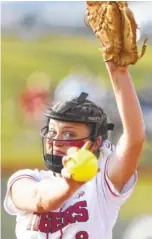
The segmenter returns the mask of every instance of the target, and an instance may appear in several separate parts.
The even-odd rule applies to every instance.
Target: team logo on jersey
[[[27,228],[27,230],[40,231],[44,233],[54,233],[61,230],[65,227],[71,224],[79,222],[84,222],[88,221],[89,217],[88,211],[87,208],[87,201],[83,200],[85,201],[80,201],[75,203],[74,205],[70,206],[66,209],[63,211],[55,212],[41,213],[43,214],[34,213],[32,214],[29,222]],[[79,197],[84,195],[84,193],[83,191],[79,193]]]

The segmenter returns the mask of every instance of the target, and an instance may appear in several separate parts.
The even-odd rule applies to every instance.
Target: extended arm
[[[107,173],[109,178],[113,183],[118,190],[121,190],[125,183],[127,182],[134,172],[138,164],[143,145],[144,141],[145,133],[144,124],[141,110],[139,102],[136,93],[135,89],[132,82],[131,77],[126,67],[116,67],[112,62],[108,62],[106,65],[111,81],[116,100],[117,105],[120,116],[122,121],[123,129],[123,133],[117,145],[114,153],[111,157],[108,162],[108,166]]]
[[[51,179],[43,179],[42,181],[38,182],[35,180],[31,178],[23,177],[15,181],[10,190],[11,195],[10,195],[16,208],[22,210],[22,211],[39,212],[46,212],[60,208],[64,203],[67,200],[83,185],[83,182],[77,182],[72,179],[71,174],[66,167],[67,160],[69,160],[68,154],[71,158],[71,151],[75,150],[78,148],[71,147],[67,152],[67,157],[64,157],[62,161],[64,167],[63,168],[60,176],[59,174]],[[90,147],[91,143],[92,142],[88,141],[83,145],[82,149],[87,149]]]
[[[63,205],[64,201],[71,197],[74,192],[81,186],[77,183],[70,179],[68,180],[58,177],[53,180],[43,180],[39,182],[35,182],[37,181],[31,179],[25,178],[20,179],[14,183],[11,189],[11,197],[15,206],[19,209],[23,211],[34,212],[47,212],[53,210],[55,210]]]

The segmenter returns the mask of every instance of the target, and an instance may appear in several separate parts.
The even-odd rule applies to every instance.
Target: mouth
[[[65,152],[64,154],[63,152],[58,150],[54,150],[53,153],[54,155],[65,156]]]

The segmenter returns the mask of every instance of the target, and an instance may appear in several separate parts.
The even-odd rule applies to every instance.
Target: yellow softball
[[[71,157],[69,157],[69,159],[66,164],[66,167],[71,175],[72,175],[72,179],[78,182],[86,182],[90,180],[97,174],[98,170],[98,162],[97,158],[93,153],[86,149],[78,149],[78,150],[72,153]]]

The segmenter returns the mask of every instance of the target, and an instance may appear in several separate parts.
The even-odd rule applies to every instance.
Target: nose
[[[58,140],[59,138],[57,138],[55,137],[53,141],[53,146],[63,146],[63,141]],[[61,138],[60,138],[61,139]]]
[[[63,146],[63,141],[59,141],[62,140],[62,137],[59,133],[57,134],[56,135],[53,139],[53,145],[56,146]]]
[[[47,141],[46,148],[48,153],[49,151],[50,153],[50,149],[51,150],[54,149],[52,150],[58,149],[59,151],[62,147],[63,150],[64,142],[57,139],[62,139],[60,137],[56,136],[51,140],[51,139]]]

